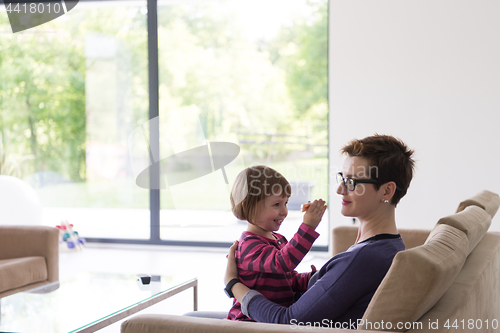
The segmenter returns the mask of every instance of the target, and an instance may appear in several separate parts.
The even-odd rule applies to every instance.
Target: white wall
[[[362,138],[376,133],[393,135],[400,138],[416,151],[417,169],[407,195],[401,201],[396,210],[397,227],[431,229],[439,218],[454,213],[459,202],[484,189],[500,193],[500,18],[500,0],[421,0],[417,1],[399,0],[330,0],[330,55],[330,170],[332,176],[342,165],[343,159],[337,151],[352,138]],[[352,223],[340,214],[340,198],[336,193],[335,178],[330,177],[330,227]],[[490,230],[500,231],[500,212],[493,221]]]

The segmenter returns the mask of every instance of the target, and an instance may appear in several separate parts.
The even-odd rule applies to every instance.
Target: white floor
[[[143,246],[96,244],[89,244],[80,252],[60,252],[60,281],[85,271],[92,272],[121,273],[170,275],[175,274],[198,278],[198,310],[228,311],[232,303],[223,292],[223,275],[226,263],[227,249],[154,246]],[[163,313],[181,315],[193,309],[193,295],[191,290],[187,290],[178,295],[157,304],[140,313]],[[326,262],[329,256],[326,252],[310,252],[296,269],[300,272],[309,271],[312,263],[319,269]],[[119,332],[121,321],[98,331],[102,333]]]

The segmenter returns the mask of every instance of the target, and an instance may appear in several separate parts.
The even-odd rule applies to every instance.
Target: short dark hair
[[[377,169],[377,175],[370,174],[371,179],[376,179],[380,182],[375,185],[378,190],[383,183],[391,181],[395,182],[398,188],[392,198],[390,202],[396,206],[400,199],[405,196],[413,176],[415,162],[413,158],[414,151],[409,149],[403,141],[392,136],[375,134],[360,140],[354,139],[341,149],[341,152],[350,156],[356,156],[366,158],[369,162],[370,166],[375,166]]]
[[[238,219],[247,221],[252,224],[259,211],[259,203],[267,197],[273,194],[290,197],[291,193],[291,186],[284,176],[272,168],[262,165],[250,167],[245,169],[239,173],[233,185],[230,196],[232,212]]]

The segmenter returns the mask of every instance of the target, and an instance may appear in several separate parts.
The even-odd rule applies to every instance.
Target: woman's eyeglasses
[[[336,175],[337,183],[339,184],[343,183],[348,190],[350,191],[354,191],[356,187],[356,185],[361,183],[378,184],[383,184],[389,182],[387,181],[382,183],[378,180],[372,179],[356,179],[348,177],[344,177],[341,171]],[[401,190],[400,186],[395,185],[397,190]]]
[[[336,174],[337,183],[339,184],[343,183],[348,190],[350,191],[354,191],[356,187],[357,184],[363,183],[378,184],[379,182],[378,180],[370,179],[356,179],[348,177],[344,177],[342,173],[340,172]]]

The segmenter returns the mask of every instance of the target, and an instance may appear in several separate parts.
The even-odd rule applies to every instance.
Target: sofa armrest
[[[289,333],[295,329],[311,331],[307,326],[272,324],[227,320],[195,317],[159,314],[145,314],[134,316],[129,319],[124,321],[121,326],[121,333],[149,333],[158,332],[181,333],[197,333],[201,332],[210,333],[255,333],[270,332]],[[326,329],[325,327],[319,328],[315,329],[321,332],[351,333],[354,330],[342,329]],[[356,332],[363,333],[376,331],[364,330],[356,330]]]
[[[332,229],[332,256],[345,251],[351,246],[355,243],[357,236],[358,230],[358,226],[340,226]],[[430,233],[430,230],[412,229],[398,229],[407,249],[413,248],[421,245],[425,242],[427,238]]]
[[[8,259],[35,256],[41,256],[45,258],[47,266],[48,282],[55,282],[59,280],[59,232],[57,228],[46,226],[0,226],[0,259]]]

